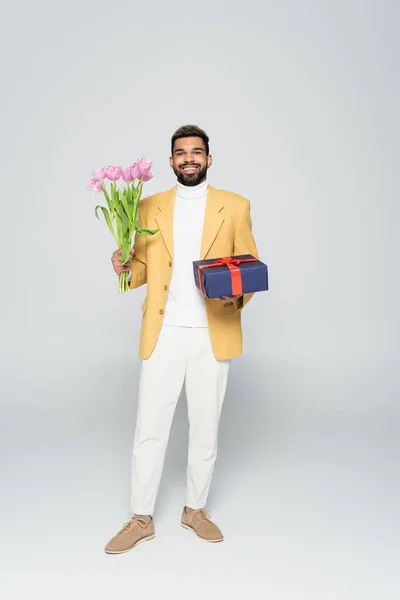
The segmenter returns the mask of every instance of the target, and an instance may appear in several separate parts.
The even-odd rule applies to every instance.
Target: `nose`
[[[194,154],[193,154],[189,152],[186,156],[185,159],[185,164],[194,164],[196,162]]]

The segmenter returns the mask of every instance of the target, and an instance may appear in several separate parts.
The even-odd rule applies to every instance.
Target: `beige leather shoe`
[[[184,507],[181,519],[181,525],[186,529],[193,531],[200,538],[208,542],[218,542],[223,541],[224,537],[220,529],[210,520],[208,511],[204,509],[191,509],[187,507]]]
[[[155,533],[154,522],[152,518],[148,524],[145,519],[133,516],[132,519],[125,523],[121,529],[108,543],[105,547],[105,553],[115,554],[122,553],[132,549],[141,542],[148,541],[155,537]]]

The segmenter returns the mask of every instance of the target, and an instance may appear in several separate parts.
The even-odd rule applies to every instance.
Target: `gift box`
[[[242,255],[222,258],[193,261],[194,276],[196,285],[203,294],[209,298],[218,298],[224,296],[234,296],[268,290],[268,266],[250,254]]]

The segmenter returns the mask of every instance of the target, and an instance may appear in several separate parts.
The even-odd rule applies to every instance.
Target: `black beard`
[[[188,186],[195,186],[199,184],[205,177],[207,173],[208,168],[206,165],[204,168],[199,170],[195,176],[189,175],[185,175],[178,169],[174,169],[174,172],[177,177],[178,182],[183,185]]]

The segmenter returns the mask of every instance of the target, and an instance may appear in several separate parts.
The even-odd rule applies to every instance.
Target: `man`
[[[112,261],[115,272],[130,271],[130,290],[147,283],[147,295],[142,307],[143,313],[139,353],[141,364],[137,417],[133,448],[132,473],[132,517],[104,548],[107,553],[120,553],[131,549],[141,542],[153,539],[155,535],[153,516],[174,411],[184,382],[188,406],[189,436],[186,500],[181,517],[181,525],[208,542],[223,541],[223,533],[211,520],[205,508],[217,454],[218,427],[231,360],[242,353],[241,311],[254,294],[213,299],[205,298],[195,285],[192,264],[194,260],[244,254],[258,255],[252,232],[249,201],[234,193],[216,189],[208,184],[207,172],[212,163],[207,134],[197,126],[187,125],[180,128],[172,135],[170,165],[177,178],[177,184],[171,189],[143,199],[140,204],[140,222],[143,227],[160,230],[153,236],[136,235],[130,261],[121,266],[121,249],[113,252]]]

